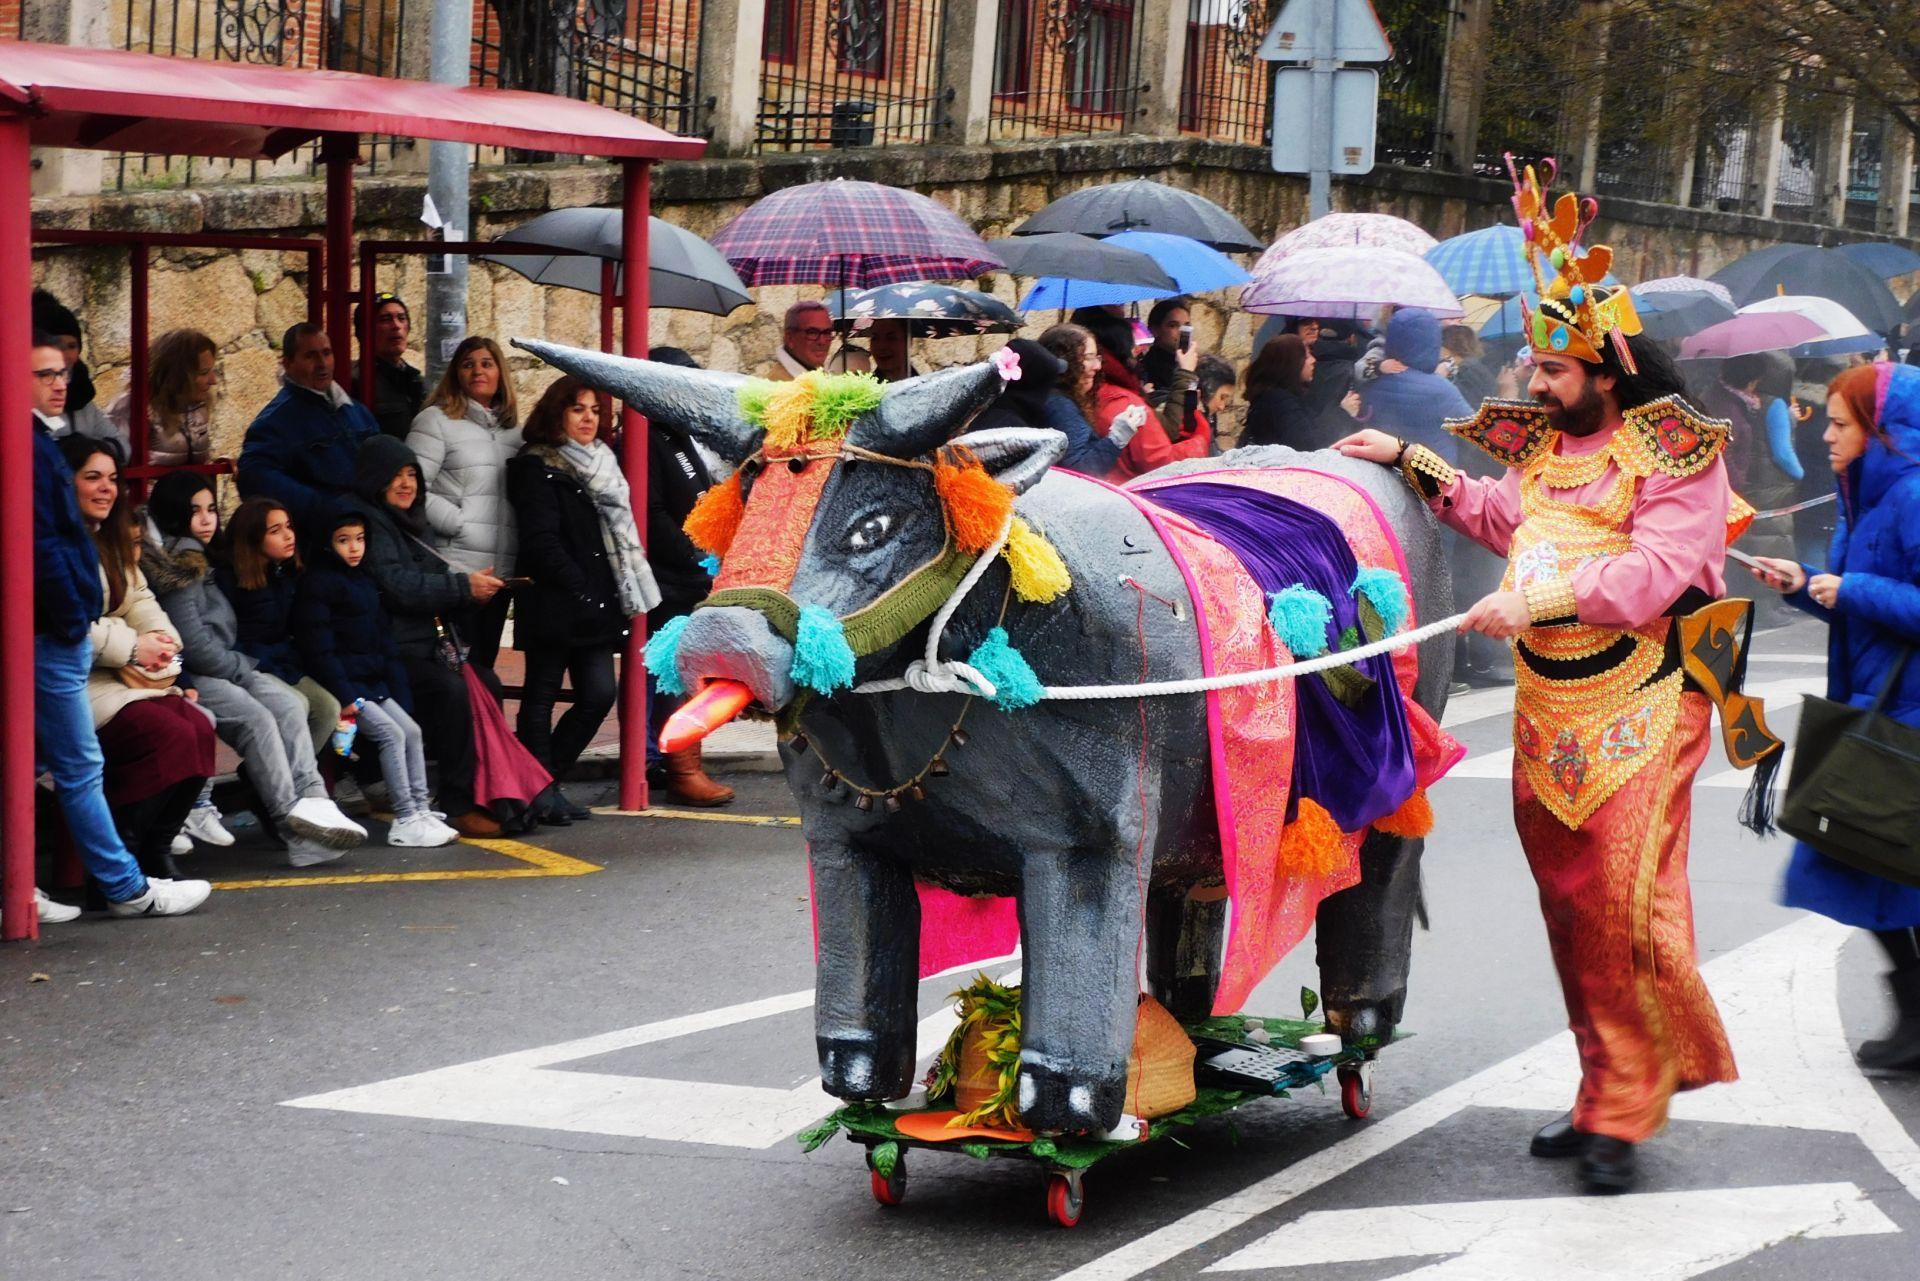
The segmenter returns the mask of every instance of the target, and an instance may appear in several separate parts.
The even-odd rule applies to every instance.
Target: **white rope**
[[[1044,687],[1042,700],[1083,700],[1145,697],[1203,692],[1294,678],[1404,649],[1456,628],[1467,614],[1461,613],[1355,648],[1257,671],[1136,684]],[[980,555],[932,620],[924,658],[912,661],[902,677],[865,682],[850,691],[855,694],[873,694],[911,690],[920,693],[967,693],[992,700],[998,689],[991,680],[965,662],[941,659],[938,652],[946,627],[963,600],[992,564],[1008,540],[1012,524],[1010,517],[989,547]]]

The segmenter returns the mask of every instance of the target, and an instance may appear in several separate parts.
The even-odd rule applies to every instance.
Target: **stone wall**
[[[1039,145],[813,154],[663,165],[655,175],[654,210],[665,219],[709,238],[762,194],[797,183],[844,175],[919,189],[955,209],[987,238],[1002,236],[1044,204],[1074,189],[1123,177],[1148,176],[1203,193],[1239,216],[1268,240],[1307,219],[1305,181],[1272,174],[1260,149],[1188,140],[1115,138]],[[166,249],[153,255],[150,333],[187,325],[207,331],[221,349],[225,384],[215,425],[218,452],[235,456],[248,419],[276,390],[279,334],[306,315],[306,258],[298,253]],[[35,200],[37,227],[318,236],[325,204],[319,183],[306,181]],[[1754,248],[1778,240],[1833,243],[1849,234],[1837,229],[1611,199],[1603,202],[1600,238],[1616,248],[1618,276],[1630,281],[1674,274],[1706,275]],[[77,310],[89,328],[88,356],[105,402],[125,385],[130,290],[125,249],[42,247],[35,254],[36,279]],[[1443,238],[1495,222],[1506,211],[1506,184],[1425,171],[1390,169],[1334,186],[1336,208],[1395,213]],[[503,269],[474,264],[468,319],[473,332],[596,346],[599,308],[595,295],[536,286]],[[616,203],[619,174],[612,167],[563,164],[481,170],[473,180],[475,238],[490,238],[550,208]],[[711,367],[752,371],[773,357],[782,309],[817,286],[757,290],[758,305],[725,318],[656,311],[650,321],[650,343],[681,345]],[[362,236],[417,237],[424,177],[395,174],[361,182],[356,207]],[[1198,344],[1244,362],[1258,318],[1235,310],[1230,292],[1199,300],[1194,319]],[[423,260],[409,256],[381,262],[378,285],[406,297],[418,321],[424,310]],[[915,358],[934,367],[978,359],[1000,339],[922,342]],[[514,360],[522,398],[534,396],[553,375],[522,356]],[[1011,303],[1017,296],[1012,278],[995,274],[981,286]],[[1033,317],[1032,334],[1058,317],[1049,311]]]

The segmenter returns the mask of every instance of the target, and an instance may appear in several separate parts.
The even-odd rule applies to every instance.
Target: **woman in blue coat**
[[[1839,485],[1840,511],[1826,573],[1785,560],[1763,558],[1768,585],[1785,592],[1788,602],[1830,623],[1828,698],[1858,707],[1871,707],[1908,647],[1920,646],[1920,368],[1880,363],[1845,370],[1829,387],[1829,424],[1824,437]],[[1920,1070],[1920,889],[1854,870],[1801,844],[1795,849],[1786,877],[1785,902],[1872,931],[1892,961],[1890,981],[1897,1009],[1897,1026],[1889,1038],[1864,1043],[1857,1056],[1864,1067]],[[1920,726],[1920,661],[1908,661],[1887,701],[1885,713],[1902,724]]]

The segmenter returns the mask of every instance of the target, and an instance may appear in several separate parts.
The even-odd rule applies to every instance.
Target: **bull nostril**
[[[805,471],[808,465],[809,459],[803,456],[793,458],[788,461],[788,465],[790,472],[797,474]]]

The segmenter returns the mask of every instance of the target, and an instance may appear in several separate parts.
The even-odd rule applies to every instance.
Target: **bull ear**
[[[849,436],[851,443],[896,458],[907,459],[927,455],[954,435],[982,408],[995,399],[1004,384],[992,361],[957,367],[887,385],[881,405],[857,421]]]
[[[1066,450],[1067,440],[1063,433],[1049,429],[1009,427],[988,429],[964,434],[948,442],[953,447],[967,449],[977,457],[988,473],[1017,494],[1023,493],[1039,481],[1050,467]]]
[[[529,340],[514,339],[511,344],[632,405],[646,416],[679,426],[730,463],[738,464],[758,448],[763,432],[744,418],[736,394],[748,378],[734,373],[699,370]]]

